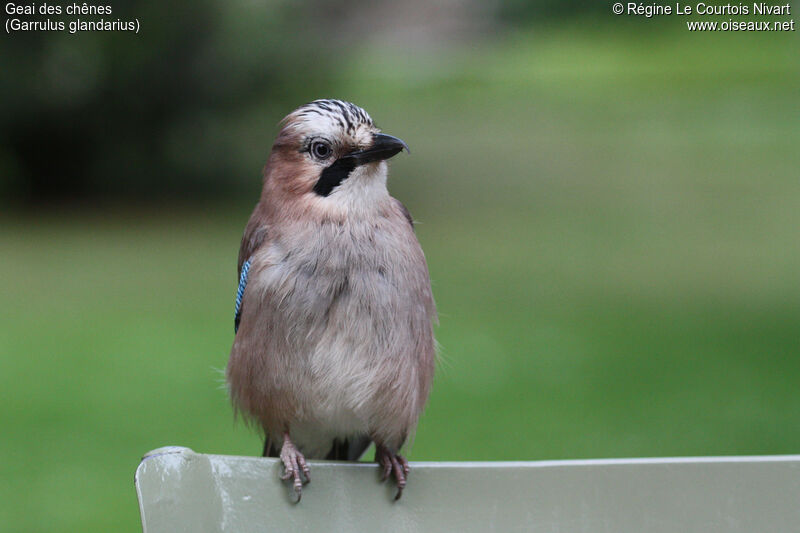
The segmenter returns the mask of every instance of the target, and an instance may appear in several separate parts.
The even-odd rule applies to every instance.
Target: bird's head
[[[282,121],[283,127],[274,144],[265,172],[265,195],[277,196],[326,208],[354,208],[389,196],[386,188],[387,166],[385,161],[408,147],[403,140],[381,133],[365,110],[351,103],[337,100],[316,100],[293,111]]]

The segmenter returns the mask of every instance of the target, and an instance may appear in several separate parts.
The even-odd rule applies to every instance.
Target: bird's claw
[[[283,480],[293,479],[293,489],[297,496],[297,502],[299,502],[302,496],[302,486],[310,482],[310,470],[303,455],[286,436],[280,455],[284,467],[284,473],[279,477]]]
[[[392,474],[397,482],[398,491],[394,499],[398,501],[401,497],[407,481],[406,478],[410,471],[408,461],[401,455],[393,453],[387,448],[383,446],[378,446],[376,452],[376,461],[382,468],[381,481],[386,481]]]

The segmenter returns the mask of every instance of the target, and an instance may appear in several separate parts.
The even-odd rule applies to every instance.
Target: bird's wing
[[[242,303],[245,289],[247,284],[249,271],[251,264],[249,259],[243,263],[240,273],[235,302],[235,306],[234,329],[235,333],[238,332],[239,325],[241,320]]]
[[[238,271],[240,275],[244,264],[253,254],[259,248],[260,248],[267,238],[268,228],[255,211],[249,221],[245,229],[241,242],[238,259]]]
[[[412,216],[407,208],[398,200],[394,199],[397,206],[403,215],[410,225],[413,231],[414,227],[414,221]]]
[[[267,227],[262,222],[260,218],[254,213],[247,225],[241,243],[238,259],[238,264],[239,282],[236,295],[235,308],[234,329],[237,333],[241,319],[242,309],[242,302],[248,279],[249,270],[251,264],[250,260],[254,252],[263,245],[267,237]]]

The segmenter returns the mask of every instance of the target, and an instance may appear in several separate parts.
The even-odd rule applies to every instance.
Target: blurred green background
[[[440,315],[441,358],[433,392],[409,455],[413,460],[483,460],[796,453],[800,450],[800,61],[797,33],[689,33],[681,18],[639,19],[611,16],[610,6],[584,2],[378,2],[366,9],[353,2],[150,1],[112,3],[116,18],[141,18],[141,34],[18,33],[3,36],[0,105],[0,518],[3,531],[134,531],[140,528],[132,474],[145,451],[173,443],[209,453],[259,455],[258,435],[234,421],[221,378],[233,336],[232,318],[239,237],[260,190],[260,172],[282,116],[306,101],[326,96],[350,100],[366,108],[383,129],[408,141],[413,155],[393,158],[389,190],[411,209],[430,268]]]

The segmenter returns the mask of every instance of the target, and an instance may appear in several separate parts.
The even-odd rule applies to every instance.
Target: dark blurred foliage
[[[113,19],[140,19],[141,33],[90,32],[73,35],[66,32],[18,32],[6,37],[0,55],[3,67],[0,76],[0,168],[4,192],[12,198],[29,202],[95,197],[106,197],[150,199],[221,192],[231,187],[230,180],[219,178],[237,172],[238,153],[218,141],[232,135],[223,131],[232,121],[260,103],[291,101],[296,104],[315,95],[335,63],[329,60],[330,48],[324,48],[325,32],[304,30],[308,5],[300,4],[198,0],[175,2],[112,1]],[[257,182],[257,171],[246,178]]]
[[[107,19],[140,20],[140,34],[120,32],[18,32],[5,36],[0,58],[0,195],[13,202],[33,203],[108,198],[145,201],[252,192],[275,130],[274,123],[260,124],[267,117],[275,121],[293,107],[314,98],[333,96],[334,75],[346,62],[352,45],[369,46],[370,31],[388,31],[395,25],[440,19],[426,31],[441,36],[448,20],[474,21],[454,26],[468,39],[477,25],[495,24],[487,19],[516,22],[590,9],[598,4],[577,0],[568,2],[504,0],[489,7],[469,0],[452,0],[437,5],[417,1],[401,6],[385,1],[366,6],[329,0],[286,2],[187,0],[160,3],[152,0],[108,0],[114,14]]]

